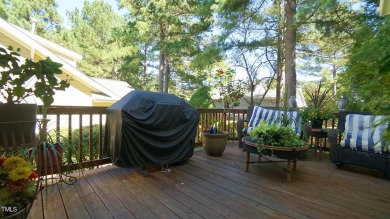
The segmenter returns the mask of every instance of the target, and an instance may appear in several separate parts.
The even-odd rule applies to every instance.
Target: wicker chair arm
[[[242,130],[243,130],[245,126],[246,128],[246,123],[250,122],[249,121],[245,119],[241,119],[237,121],[237,130],[238,136],[239,148],[242,148],[242,140],[243,134]]]
[[[303,127],[302,133],[302,137],[301,137],[303,141],[308,142],[310,138],[312,127],[310,122],[308,122],[304,124]]]
[[[237,131],[239,135],[241,134],[242,136],[242,130],[246,127],[246,123],[250,122],[249,121],[245,119],[241,119],[237,121]]]

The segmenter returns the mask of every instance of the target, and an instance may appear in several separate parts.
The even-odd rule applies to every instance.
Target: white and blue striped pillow
[[[301,136],[302,130],[301,121],[301,117],[300,117],[298,112],[296,111],[290,111],[288,112],[289,122],[290,122],[289,125],[297,134],[297,135]]]
[[[283,114],[283,110],[272,110],[268,109],[258,106],[254,106],[253,112],[248,124],[248,127],[247,127],[243,129],[243,133],[249,133],[252,129],[252,128],[256,126],[263,120],[268,124],[276,124],[281,125],[281,119]],[[296,135],[301,135],[301,123],[299,113],[296,111],[289,111],[288,114],[290,122],[290,127],[298,134]]]
[[[370,115],[348,114],[346,117],[345,125],[344,138],[340,143],[343,147],[369,152],[374,152],[374,141],[373,136],[374,132],[373,123],[375,116]]]

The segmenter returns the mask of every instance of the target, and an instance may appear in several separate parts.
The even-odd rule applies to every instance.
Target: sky
[[[66,26],[70,26],[69,25],[66,15],[66,11],[74,11],[77,7],[77,9],[81,10],[83,6],[85,1],[88,1],[88,0],[56,0],[56,1],[58,5],[57,10],[61,17],[63,18],[64,22],[63,24]],[[110,4],[114,10],[118,12],[119,11],[118,8],[116,0],[104,0],[104,2],[106,2]],[[89,3],[90,2],[94,1],[93,0],[89,0]]]

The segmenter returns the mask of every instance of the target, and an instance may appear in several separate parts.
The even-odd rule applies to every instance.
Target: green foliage
[[[54,62],[48,57],[44,60],[41,60],[37,62],[27,59],[23,62],[22,62],[18,53],[14,52],[9,47],[10,51],[0,47],[0,66],[2,69],[0,73],[1,76],[0,81],[0,95],[5,99],[7,103],[19,103],[28,97],[33,95],[42,100],[44,106],[50,106],[54,101],[53,95],[55,94],[55,90],[65,90],[69,85],[68,81],[60,80],[55,77],[55,76],[63,73],[60,68],[62,64]],[[36,79],[34,86],[28,87],[27,82],[33,78],[34,76]]]
[[[293,147],[297,147],[304,146],[305,142],[301,140],[297,134],[289,127],[282,126],[273,124],[266,124],[265,121],[261,121],[259,124],[250,131],[250,135],[253,141],[257,143],[260,147],[263,145],[276,146]]]
[[[55,0],[8,0],[0,2],[0,16],[4,19],[25,29],[30,30],[32,25],[30,21],[32,17],[36,18],[37,20],[35,33],[41,36],[47,36],[51,32],[55,32],[59,30],[62,20],[59,14],[56,9],[57,5]]]
[[[202,86],[195,92],[194,92],[189,101],[189,104],[193,107],[197,109],[206,109],[215,108],[214,103],[210,95],[210,88],[206,86]]]
[[[125,22],[124,18],[115,13],[111,6],[103,1],[99,0],[100,1],[85,1],[82,9],[73,11],[68,14],[71,23],[70,34],[63,33],[63,37],[66,37],[68,41],[71,40],[70,48],[83,54],[83,59],[79,64],[78,68],[90,76],[114,79],[126,79],[125,75],[122,75],[119,70],[123,64],[123,58],[134,50],[130,44],[125,44],[119,35],[120,30],[125,27]]]
[[[188,87],[184,84],[193,83],[200,83],[196,76],[199,71],[194,70],[195,66],[199,66],[199,63],[195,65],[191,64],[194,57],[208,46],[204,41],[205,31],[209,30],[212,20],[212,15],[209,1],[177,1],[169,0],[165,1],[153,0],[143,1],[133,0],[129,1],[122,1],[121,4],[129,10],[132,29],[124,35],[132,34],[132,38],[124,36],[128,39],[130,44],[138,45],[137,52],[129,54],[128,58],[133,60],[135,56],[145,55],[140,60],[144,68],[132,73],[144,76],[145,73],[158,75],[158,85],[159,91],[166,92],[173,90],[178,87]],[[128,68],[132,65],[137,65],[131,69],[137,69],[140,65],[136,62],[128,62]],[[158,60],[159,66],[154,65]],[[175,92],[180,93],[180,91]]]
[[[224,71],[220,69],[215,73],[216,82],[215,87],[218,89],[220,98],[219,100],[222,105],[223,105],[224,109],[230,109],[234,107],[239,106],[241,98],[244,96],[244,89],[243,85],[241,81],[235,81],[234,79],[235,73],[236,73],[234,69],[230,68],[229,68],[225,71]]]
[[[335,115],[327,108],[320,108],[322,109],[310,107],[306,107],[304,108],[299,110],[299,113],[302,119],[302,122],[303,124],[314,120],[327,120],[335,118]]]
[[[365,15],[365,20],[360,24],[360,28],[353,35],[355,42],[351,49],[347,71],[340,75],[339,81],[344,90],[344,92],[348,97],[349,103],[347,109],[350,110],[352,105],[357,109],[368,110],[375,114],[379,114],[387,116],[387,120],[383,122],[389,122],[390,106],[390,47],[384,45],[390,45],[390,16],[379,17],[375,11],[375,4],[367,4]],[[390,129],[389,125],[384,136],[388,143],[390,141]]]
[[[64,144],[67,145],[67,150],[64,150],[64,155],[70,163],[75,162],[77,163],[85,161],[92,160],[98,158],[99,153],[98,149],[99,141],[99,125],[92,125],[92,139],[89,138],[90,132],[90,127],[88,126],[82,127],[82,136],[79,135],[80,131],[79,129],[72,129],[72,137],[70,142],[68,138],[64,138]],[[104,134],[104,126],[103,128],[103,136]],[[91,141],[91,147],[89,146]],[[79,145],[81,141],[81,146]]]
[[[307,106],[310,107],[319,109],[334,104],[334,99],[332,93],[333,86],[326,84],[322,81],[321,81],[317,83],[306,83],[304,87],[303,88],[303,94],[305,98]]]

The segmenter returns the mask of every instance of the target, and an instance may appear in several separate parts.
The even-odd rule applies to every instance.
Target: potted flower
[[[1,203],[0,218],[26,218],[30,208],[35,198],[38,191],[39,185],[38,177],[37,173],[33,171],[32,165],[22,158],[17,156],[14,156],[6,158],[0,158],[0,197]]]
[[[244,94],[242,83],[243,82],[234,80],[235,70],[230,68],[226,70],[218,69],[213,75],[216,81],[215,86],[219,92],[219,102],[223,105],[224,111],[221,120],[217,121],[214,121],[212,126],[208,130],[204,130],[202,134],[202,142],[207,154],[211,156],[221,156],[226,147],[227,142],[229,134],[226,130],[226,117],[228,110],[239,105],[240,101]]]

